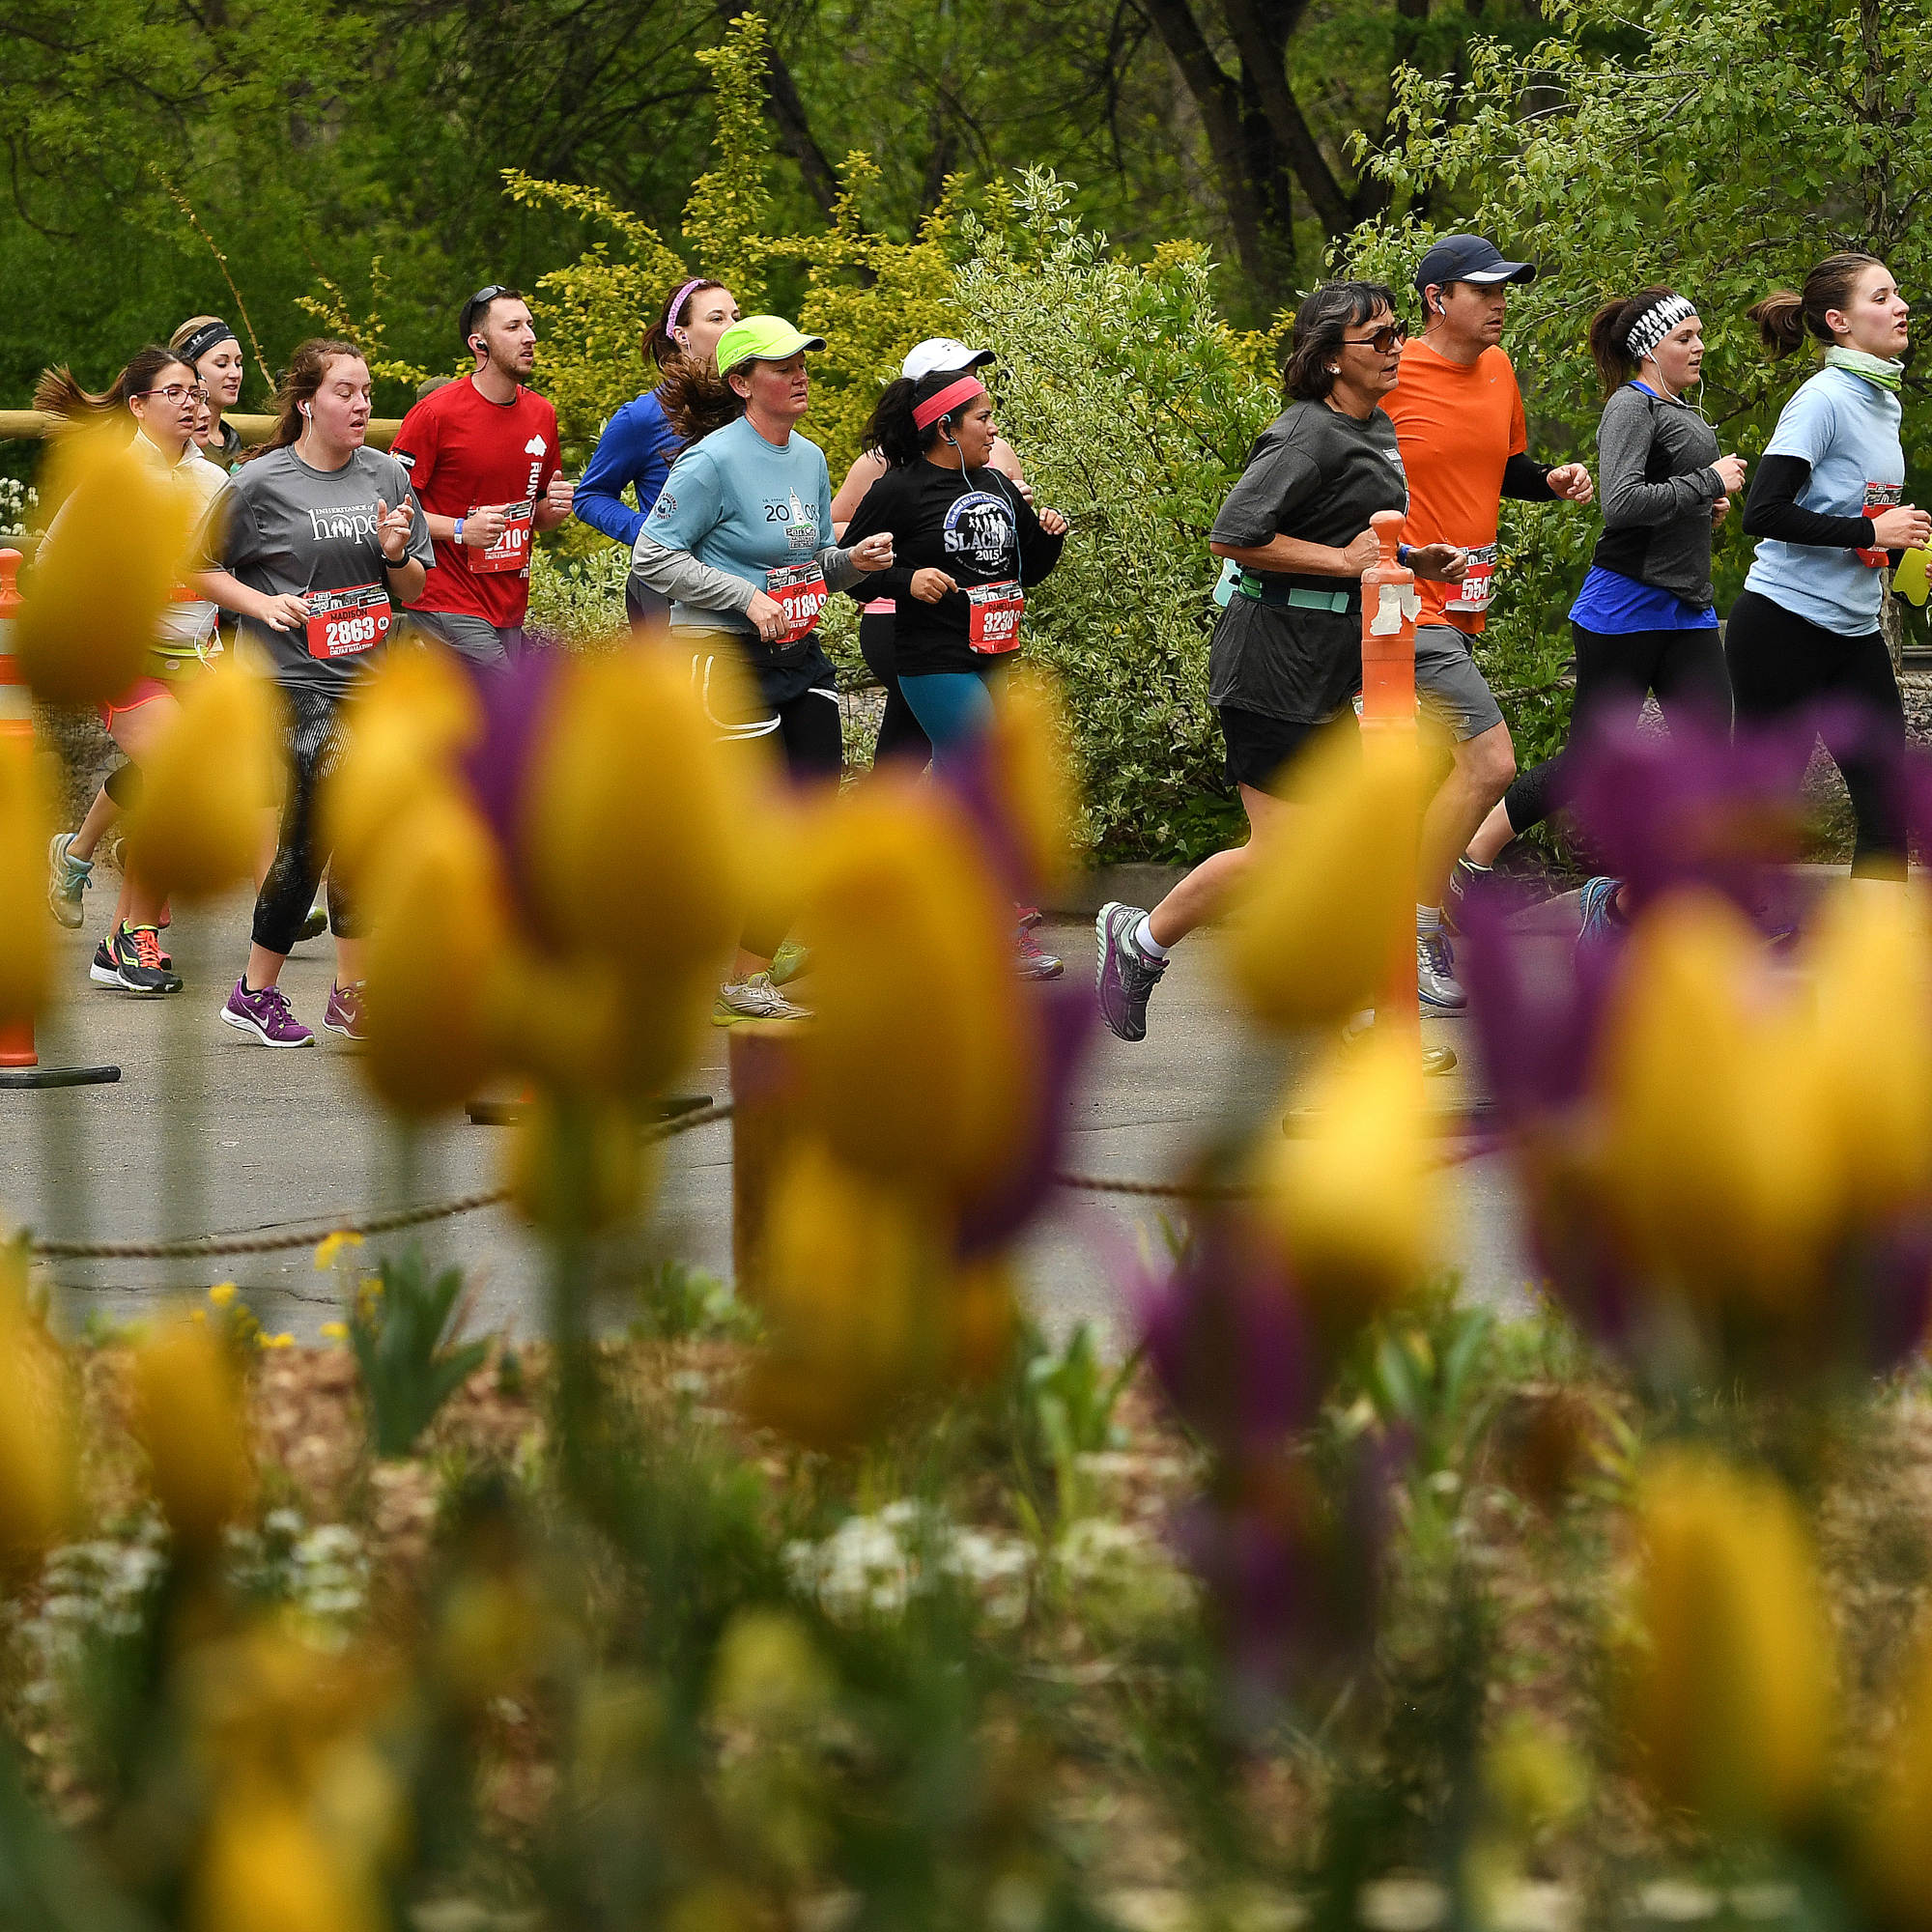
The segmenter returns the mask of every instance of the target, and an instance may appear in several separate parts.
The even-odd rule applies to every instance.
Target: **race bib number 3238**
[[[983,584],[964,586],[968,604],[968,643],[973,652],[983,654],[996,654],[1015,650],[1020,640],[1020,625],[1025,607],[1025,597],[1018,581],[1005,580]]]
[[[310,613],[305,626],[306,647],[311,658],[327,661],[370,650],[386,637],[391,621],[391,609],[386,591],[377,583],[307,592]]]

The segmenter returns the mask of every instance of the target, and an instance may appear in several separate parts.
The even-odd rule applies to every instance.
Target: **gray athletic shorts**
[[[497,627],[471,613],[440,612],[412,610],[407,613],[412,622],[456,649],[469,660],[479,665],[499,668],[518,663],[523,653],[525,633],[523,627]]]
[[[1499,708],[1472,656],[1469,640],[1463,633],[1449,625],[1419,626],[1415,638],[1415,673],[1418,697],[1423,707],[1446,725],[1457,743],[1466,741],[1504,722]]]

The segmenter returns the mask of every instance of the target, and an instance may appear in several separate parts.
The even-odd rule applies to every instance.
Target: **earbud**
[[[1327,371],[1331,376],[1335,376],[1339,375],[1339,365],[1328,365]]]
[[[311,417],[312,415],[310,405],[306,403],[298,405],[301,414],[305,417]]]

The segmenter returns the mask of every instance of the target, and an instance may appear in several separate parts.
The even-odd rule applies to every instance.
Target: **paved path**
[[[190,987],[174,1001],[146,1001],[89,986],[85,973],[94,936],[63,935],[67,1004],[41,1038],[43,1060],[118,1061],[125,1076],[116,1087],[0,1094],[0,1215],[52,1236],[141,1239],[191,1232],[245,1230],[399,1204],[395,1133],[366,1096],[350,1044],[322,1033],[316,1050],[270,1053],[217,1023],[216,1011],[245,951],[246,903],[238,901],[180,922],[170,937]],[[1100,1030],[1075,1098],[1064,1166],[1102,1176],[1165,1178],[1231,1104],[1272,1113],[1288,1070],[1238,1023],[1207,939],[1183,948],[1156,996],[1150,1040],[1127,1047]],[[64,1320],[128,1319],[174,1289],[202,1288],[224,1272],[239,1280],[267,1324],[307,1339],[337,1313],[338,1284],[300,1250],[210,1265],[135,1262],[63,1264],[51,1271]],[[1122,1283],[1136,1253],[1160,1250],[1160,1203],[1065,1193],[1023,1257],[1037,1310],[1052,1328],[1094,1319],[1119,1340]],[[615,1275],[668,1254],[729,1273],[730,1128],[723,1123],[699,1128],[669,1145],[650,1230],[612,1263]],[[427,1230],[430,1251],[470,1270],[478,1322],[541,1327],[542,1253],[506,1210],[485,1210]],[[1503,1305],[1520,1305],[1526,1274],[1501,1160],[1492,1157],[1455,1170],[1458,1217],[1446,1245],[1471,1294]],[[425,1132],[406,1198],[424,1200],[494,1186],[504,1132],[462,1122]],[[299,1016],[314,1025],[328,991],[332,952],[327,939],[298,951],[283,980]],[[1093,928],[1059,924],[1042,935],[1085,985],[1093,981]],[[724,1034],[710,1032],[687,1091],[728,1098]],[[199,1168],[202,1204],[169,1219],[169,1161]],[[1468,1053],[1465,1024],[1432,1020],[1426,1034]],[[626,1320],[621,1287],[611,1297],[608,1320]]]

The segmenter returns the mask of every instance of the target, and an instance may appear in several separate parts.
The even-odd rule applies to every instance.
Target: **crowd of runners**
[[[833,595],[859,601],[861,652],[885,694],[874,765],[949,766],[988,727],[1000,680],[1024,650],[1027,593],[1058,564],[1070,526],[1035,495],[995,423],[988,351],[948,338],[920,342],[882,394],[836,496],[821,449],[802,434],[818,339],[775,315],[743,316],[728,286],[699,275],[672,290],[642,340],[657,382],[610,419],[576,487],[563,476],[555,412],[532,386],[537,330],[518,290],[479,288],[455,318],[470,373],[426,386],[385,453],[370,446],[371,371],[355,343],[312,339],[290,357],[268,441],[246,450],[231,420],[244,374],[240,341],[219,317],[193,317],[96,395],[51,369],[36,402],[68,420],[124,417],[141,459],[188,498],[200,529],[193,568],[156,636],[150,669],[100,715],[124,760],[50,855],[49,904],[63,924],[80,926],[99,844],[138,790],[142,754],[167,725],[181,688],[221,651],[236,651],[281,689],[287,795],[264,829],[250,948],[220,1017],[253,1041],[279,1048],[313,1044],[278,983],[293,948],[332,930],[338,963],[321,1025],[353,1039],[362,1028],[356,909],[329,866],[316,800],[343,753],[344,702],[381,651],[434,638],[489,679],[523,661],[534,538],[574,517],[630,550],[629,616],[685,658],[722,741],[774,748],[798,786],[836,785],[844,763],[843,717],[820,622]],[[1221,565],[1208,688],[1251,839],[1198,866],[1152,909],[1110,903],[1098,918],[1099,1009],[1120,1038],[1145,1037],[1149,999],[1179,941],[1222,911],[1257,852],[1293,821],[1293,779],[1310,744],[1354,726],[1361,680],[1361,575],[1379,555],[1370,518],[1400,510],[1421,602],[1414,659],[1420,706],[1443,727],[1452,752],[1423,821],[1417,866],[1416,980],[1426,1009],[1460,1009],[1454,948],[1459,904],[1509,843],[1563,804],[1567,753],[1519,775],[1507,724],[1472,652],[1494,598],[1510,594],[1496,546],[1502,497],[1591,505],[1598,488],[1585,465],[1536,463],[1504,334],[1509,290],[1538,273],[1473,234],[1435,243],[1414,276],[1424,328],[1410,338],[1388,286],[1342,281],[1315,289],[1296,313],[1284,376],[1287,407],[1255,443],[1208,546]],[[1885,759],[1904,736],[1903,711],[1879,625],[1882,570],[1932,539],[1932,518],[1903,502],[1898,394],[1909,310],[1883,263],[1840,253],[1750,311],[1774,355],[1815,342],[1826,365],[1797,388],[1750,479],[1743,525],[1761,542],[1719,646],[1711,536],[1748,479],[1697,407],[1703,325],[1689,296],[1651,286],[1598,310],[1588,339],[1606,392],[1598,438],[1603,530],[1572,613],[1577,671],[1574,733],[1657,697],[1668,718],[1772,720],[1830,698],[1856,699],[1861,724],[1829,742],[1858,816],[1855,874],[1902,877],[1906,839]],[[178,995],[160,893],[128,870],[91,977],[130,994]],[[746,930],[716,998],[721,1026],[797,1017],[804,952],[771,921]],[[1036,941],[1037,911],[1013,908],[1013,970],[1042,980],[1064,970]],[[1596,877],[1582,894],[1585,942],[1628,917],[1618,881]]]

